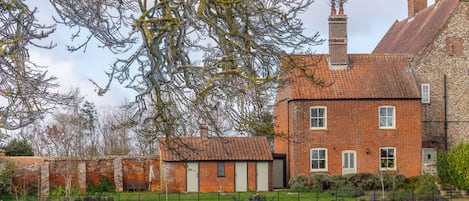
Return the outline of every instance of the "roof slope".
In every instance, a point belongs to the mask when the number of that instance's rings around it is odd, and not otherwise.
[[[216,137],[212,138],[190,137],[182,137],[175,139],[178,142],[172,142],[163,138],[159,138],[160,152],[163,161],[236,161],[240,160],[245,161],[260,161],[273,160],[272,155],[270,151],[268,142],[266,137]]]
[[[409,66],[411,57],[407,54],[354,54],[349,56],[349,63],[352,69],[342,70],[333,70],[329,69],[327,61],[327,55],[292,55],[288,57],[297,63],[308,66],[305,72],[293,68],[288,71],[287,76],[283,75],[278,95],[282,94],[287,95],[289,99],[415,99],[420,98],[419,91]],[[316,80],[324,81],[328,86],[321,86],[315,85],[305,73],[314,76]],[[277,101],[282,98],[277,97]],[[283,80],[287,77],[287,81]]]
[[[440,0],[439,2],[423,10],[413,17],[405,19],[401,21],[396,21],[378,44],[372,53],[407,53],[415,55],[417,54],[427,46],[435,35],[442,29],[447,22],[451,14],[458,4],[459,0]]]

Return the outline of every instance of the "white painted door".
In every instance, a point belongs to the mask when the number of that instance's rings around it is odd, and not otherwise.
[[[347,174],[356,173],[357,169],[356,168],[356,151],[351,150],[347,150],[342,152],[342,173],[343,175]]]
[[[238,192],[246,192],[247,190],[247,162],[235,162],[235,191]]]
[[[198,175],[199,171],[199,164],[196,162],[188,162],[187,165],[186,176],[187,174],[187,192],[198,192],[199,188],[199,179]]]
[[[269,182],[269,163],[267,162],[257,162],[256,167],[256,171],[257,171],[256,175],[257,175],[256,181],[257,185],[257,191],[267,191],[269,190],[268,186]]]

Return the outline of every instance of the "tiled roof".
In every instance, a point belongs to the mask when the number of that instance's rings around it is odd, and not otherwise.
[[[405,19],[401,21],[396,21],[381,40],[373,52],[376,53],[407,53],[415,55],[424,49],[431,41],[434,36],[443,28],[454,9],[457,7],[459,0],[440,0],[439,2],[423,10],[413,17]]]
[[[353,54],[349,56],[349,62],[352,68],[345,70],[330,70],[327,61],[327,55],[291,55],[286,58],[295,61],[295,63],[308,66],[305,72],[297,69],[292,69],[287,72],[288,77],[281,77],[279,95],[291,99],[391,99],[416,99],[420,97],[419,90],[409,67],[410,63],[410,57],[406,54]],[[324,81],[327,86],[319,86],[311,82],[311,78],[305,74],[313,75],[316,80]],[[283,97],[277,97],[277,101]],[[287,78],[287,81],[282,79]]]
[[[272,155],[270,151],[268,142],[266,137],[215,137],[211,138],[191,137],[182,137],[173,139],[161,138],[159,139],[160,153],[163,161],[260,161],[273,160]]]

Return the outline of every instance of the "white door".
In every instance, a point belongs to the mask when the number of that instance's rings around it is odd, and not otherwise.
[[[256,175],[257,175],[256,179],[257,187],[257,191],[267,191],[269,190],[268,186],[269,182],[269,163],[267,162],[257,162],[256,167],[256,171],[257,171]]]
[[[196,162],[188,162],[187,165],[186,176],[187,174],[187,192],[198,192],[199,188],[199,182],[198,178],[199,168],[199,164]]]
[[[247,162],[235,162],[235,191],[238,192],[246,192],[247,190]]]
[[[356,173],[357,169],[356,168],[356,151],[348,150],[342,152],[342,173],[343,175],[347,174]]]

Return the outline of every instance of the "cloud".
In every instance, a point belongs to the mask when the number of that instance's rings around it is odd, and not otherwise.
[[[88,80],[91,77],[88,75],[84,75],[79,68],[82,68],[78,65],[83,65],[87,61],[78,61],[70,57],[65,57],[62,55],[51,52],[51,50],[31,50],[30,55],[32,61],[40,65],[47,66],[48,75],[57,77],[58,81],[60,85],[59,90],[61,92],[66,93],[77,88],[79,89],[81,94],[85,96],[85,100],[92,102],[99,107],[107,107],[120,104],[124,102],[126,98],[129,99],[130,95],[125,93],[121,86],[117,84],[113,84],[109,92],[102,96],[98,96],[95,91],[96,87]],[[107,79],[104,72],[98,70],[92,73],[101,79],[96,82],[101,82],[105,83]]]

